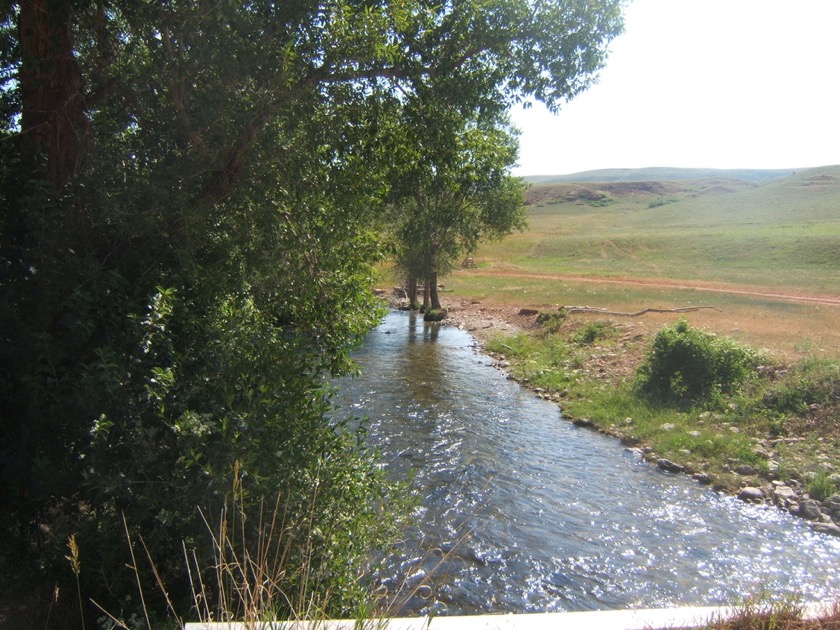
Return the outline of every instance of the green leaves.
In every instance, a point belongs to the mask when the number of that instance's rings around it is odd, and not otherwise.
[[[517,159],[517,140],[505,118],[489,113],[472,113],[465,115],[448,106],[446,94],[436,101],[437,94],[430,85],[425,100],[409,103],[405,110],[406,127],[423,130],[415,133],[417,141],[404,158],[405,171],[394,174],[392,209],[388,230],[397,258],[398,267],[410,278],[420,279],[436,286],[437,276],[450,272],[465,255],[475,250],[480,240],[500,238],[525,225],[524,184],[507,173]],[[434,286],[432,286],[432,307],[439,309]]]
[[[522,184],[508,176],[517,144],[501,113],[525,95],[557,102],[587,83],[620,25],[619,2],[473,1],[437,4],[407,0],[392,2],[170,2],[47,3],[39,1],[8,6],[0,26],[0,117],[6,142],[0,143],[0,246],[2,443],[4,531],[14,532],[6,565],[41,570],[52,580],[68,535],[75,532],[89,571],[86,596],[122,599],[135,585],[124,577],[123,513],[129,526],[142,532],[163,574],[179,575],[182,539],[198,544],[204,529],[193,508],[220,509],[236,468],[248,476],[248,508],[282,491],[296,517],[304,512],[330,552],[322,555],[324,594],[334,585],[358,596],[355,578],[363,553],[380,539],[390,489],[356,435],[330,421],[325,376],[347,371],[349,351],[378,320],[381,307],[371,294],[372,264],[382,257],[381,225],[387,222],[402,262],[430,279],[485,237],[498,237],[522,225]]]
[[[694,400],[702,399],[716,392],[731,393],[753,376],[761,358],[757,352],[730,339],[722,338],[689,327],[685,320],[681,320],[672,327],[663,329],[654,339],[649,356],[639,370],[638,385],[642,393],[667,401]]]

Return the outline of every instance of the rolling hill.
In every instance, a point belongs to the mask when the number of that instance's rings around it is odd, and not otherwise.
[[[587,171],[563,175],[550,175],[530,176],[523,178],[528,182],[534,184],[543,184],[569,182],[589,182],[687,180],[722,177],[757,182],[767,181],[795,174],[798,169],[715,169],[693,168],[651,167],[635,169],[603,169]]]

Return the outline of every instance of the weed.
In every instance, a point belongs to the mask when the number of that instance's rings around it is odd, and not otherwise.
[[[820,472],[810,476],[806,476],[806,480],[804,486],[805,490],[811,498],[819,501],[823,501],[836,493],[840,492],[840,486],[836,481],[836,477],[830,473],[826,472]]]
[[[734,606],[734,611],[731,616],[714,620],[707,625],[707,630],[785,630],[804,629],[809,627],[807,623],[803,618],[803,608],[790,598],[777,602],[767,602],[767,595],[757,598],[746,598]]]

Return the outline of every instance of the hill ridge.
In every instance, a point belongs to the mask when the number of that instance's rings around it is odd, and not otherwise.
[[[524,177],[525,181],[534,184],[564,183],[571,182],[592,182],[686,180],[717,178],[721,177],[756,182],[764,182],[789,176],[812,168],[798,169],[794,168],[784,169],[724,169],[702,168],[658,167],[645,167],[641,168],[620,168],[591,170],[562,175],[537,175]]]

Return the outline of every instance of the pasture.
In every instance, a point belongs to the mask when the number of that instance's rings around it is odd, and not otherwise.
[[[809,355],[840,357],[840,166],[805,170],[767,181],[716,177],[687,180],[572,182],[533,185],[528,193],[530,219],[528,230],[480,247],[473,257],[477,268],[457,271],[446,279],[446,289],[456,296],[496,304],[527,306],[582,305],[629,312],[649,307],[664,308],[699,306],[715,307],[686,315],[693,324],[790,357]],[[644,315],[646,323],[657,326],[676,318],[666,315]]]

